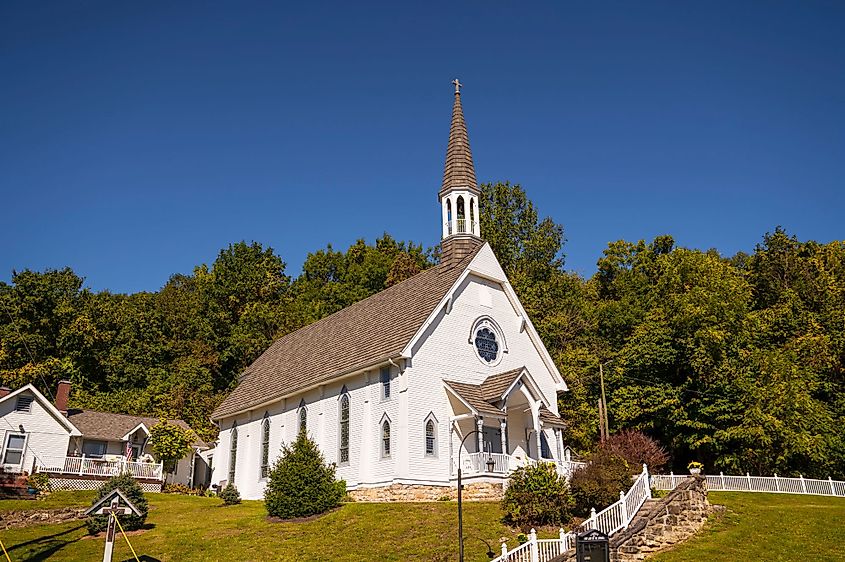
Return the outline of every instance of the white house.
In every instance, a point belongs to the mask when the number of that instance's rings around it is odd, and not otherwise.
[[[95,489],[106,479],[123,471],[129,471],[146,491],[160,491],[163,481],[177,482],[190,486],[201,485],[205,476],[204,461],[198,460],[198,453],[208,448],[197,439],[190,454],[178,462],[173,473],[163,474],[161,463],[154,460],[149,450],[150,429],[160,422],[155,418],[67,408],[71,388],[69,382],[63,380],[58,386],[55,405],[31,384],[12,391],[7,388],[0,389],[0,469],[4,473],[16,474],[41,472],[49,474],[53,489]],[[191,429],[181,420],[168,420],[184,428]]]
[[[214,484],[234,483],[244,498],[261,498],[269,468],[285,442],[292,442],[302,427],[317,443],[328,461],[337,464],[338,477],[346,480],[351,495],[366,499],[436,499],[455,490],[458,459],[471,489],[501,494],[501,484],[511,469],[542,458],[556,462],[562,472],[570,469],[560,431],[564,424],[558,415],[557,394],[568,389],[490,247],[480,237],[478,190],[457,81],[444,176],[439,196],[441,206],[442,252],[440,264],[334,314],[277,340],[243,373],[239,384],[212,415],[221,430],[211,479]]]

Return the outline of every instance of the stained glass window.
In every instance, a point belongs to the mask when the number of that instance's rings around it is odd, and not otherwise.
[[[428,456],[434,456],[436,447],[435,446],[436,433],[434,421],[432,420],[427,420],[425,427],[425,454]]]
[[[382,424],[382,457],[389,457],[390,455],[391,442],[390,439],[390,424],[389,420],[385,420]]]
[[[476,333],[474,342],[480,357],[485,361],[489,363],[493,362],[498,358],[499,347],[495,333],[487,327],[481,327]]]
[[[342,463],[349,462],[349,428],[350,410],[349,395],[342,395],[340,403],[340,417],[339,415],[340,431],[339,460]]]
[[[268,476],[269,466],[269,452],[270,430],[270,422],[268,417],[265,417],[262,422],[261,460],[260,471],[261,478],[265,478]]]

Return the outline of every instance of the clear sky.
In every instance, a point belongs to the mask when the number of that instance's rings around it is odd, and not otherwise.
[[[159,289],[172,274],[209,262],[230,242],[255,239],[276,249],[296,276],[307,253],[330,244],[342,249],[361,236],[371,241],[383,232],[434,246],[440,234],[437,200],[448,134],[454,77],[464,82],[463,102],[479,180],[520,182],[542,212],[565,226],[567,267],[589,276],[608,241],[672,234],[681,245],[730,253],[752,250],[763,234],[780,224],[802,239],[845,240],[845,1],[741,2],[384,2],[220,2],[4,1],[0,7],[0,280],[9,281],[13,269],[71,266],[93,288],[124,292]]]

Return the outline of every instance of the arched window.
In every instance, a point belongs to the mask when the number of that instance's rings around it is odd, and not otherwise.
[[[456,203],[457,223],[457,232],[460,233],[466,232],[464,200],[462,196],[458,196]]]
[[[350,410],[350,401],[348,393],[341,396],[339,407],[339,463],[349,463],[349,432]]]
[[[447,198],[447,214],[448,234],[451,235],[452,233],[452,209],[451,200]]]
[[[425,423],[425,456],[436,456],[437,447],[436,446],[436,435],[437,433],[435,420],[430,416]]]
[[[496,365],[501,361],[503,353],[508,353],[507,345],[501,330],[497,324],[488,316],[484,316],[476,320],[471,331],[469,341],[474,347],[478,357],[485,365],[492,366]]]
[[[474,198],[470,198],[470,214],[469,212],[470,231],[471,233],[475,234],[475,211]]]
[[[307,432],[307,409],[303,403],[300,407],[299,412],[299,425],[298,432]]]
[[[381,454],[382,458],[389,458],[391,453],[391,446],[390,423],[389,419],[384,419],[381,425]]]
[[[265,478],[268,476],[269,468],[269,454],[270,432],[270,421],[268,416],[265,412],[264,418],[261,424],[261,441],[260,476],[261,478]]]
[[[234,483],[236,472],[237,452],[238,434],[237,423],[235,422],[232,427],[230,435],[230,453],[229,464],[228,483],[234,485]]]

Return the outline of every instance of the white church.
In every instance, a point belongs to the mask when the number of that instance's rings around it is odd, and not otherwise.
[[[568,388],[518,299],[490,246],[480,237],[479,191],[461,104],[460,84],[456,81],[452,117],[443,182],[438,195],[442,212],[442,251],[440,264],[276,341],[242,374],[239,385],[211,415],[220,428],[218,447],[214,453],[212,484],[233,483],[245,499],[262,499],[269,469],[285,443],[291,443],[302,428],[316,441],[327,461],[336,464],[338,477],[345,480],[351,496],[368,501],[436,499],[454,495],[459,457],[468,497],[495,497],[512,469],[541,459],[556,463],[561,473],[568,474],[573,466],[563,440],[556,396]]]

